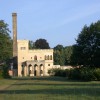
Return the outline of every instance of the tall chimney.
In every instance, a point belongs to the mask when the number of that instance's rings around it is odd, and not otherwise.
[[[17,57],[17,14],[16,13],[12,13],[12,17],[13,27],[13,57]]]

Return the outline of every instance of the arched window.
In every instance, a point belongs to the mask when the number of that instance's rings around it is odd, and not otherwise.
[[[47,60],[49,60],[49,56],[48,54]]]
[[[35,60],[37,60],[37,56],[35,54],[34,59]]]
[[[47,56],[45,54],[45,60],[47,60]]]
[[[52,60],[52,55],[50,55],[50,60]]]

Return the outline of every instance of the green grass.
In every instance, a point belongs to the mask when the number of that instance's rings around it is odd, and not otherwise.
[[[100,100],[100,82],[92,81],[94,82],[85,82],[73,81],[69,81],[65,78],[57,77],[36,77],[32,78],[33,77],[29,78],[14,78],[9,80],[7,79],[1,79],[0,82],[0,100]]]

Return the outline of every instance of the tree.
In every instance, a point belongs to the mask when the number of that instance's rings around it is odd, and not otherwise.
[[[0,76],[4,78],[9,78],[8,70],[10,62],[10,60],[12,57],[12,40],[9,34],[10,32],[9,27],[8,29],[8,24],[6,23],[2,20],[0,20]]]
[[[59,45],[59,44],[55,47],[54,48],[54,64],[64,65],[65,63],[64,48],[63,45]]]
[[[36,47],[35,48],[35,43],[33,41],[29,41],[29,49],[35,49]]]
[[[95,23],[92,23],[89,27],[85,25],[81,32],[80,32],[76,41],[77,42],[76,44],[76,50],[74,47],[74,52],[73,50],[74,56],[77,49],[78,52],[76,56],[76,59],[77,57],[79,61],[75,62],[79,65],[85,66],[96,67],[100,67],[100,21],[99,21]]]
[[[50,49],[49,44],[45,39],[39,39],[35,41],[35,47],[38,49]]]
[[[8,59],[12,57],[12,40],[10,36],[9,35],[10,31],[8,27],[8,24],[6,23],[2,20],[0,20],[0,62],[4,62],[8,60]]]
[[[64,49],[65,61],[65,65],[67,65],[71,64],[71,59],[73,48],[73,46],[66,46]]]
[[[54,47],[54,50],[59,50],[60,51],[64,49],[63,45],[58,44],[58,45]]]

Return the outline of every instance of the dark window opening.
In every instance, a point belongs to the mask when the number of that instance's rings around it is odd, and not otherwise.
[[[37,60],[37,56],[35,54],[34,59],[35,60]]]
[[[50,66],[50,64],[47,65]]]

